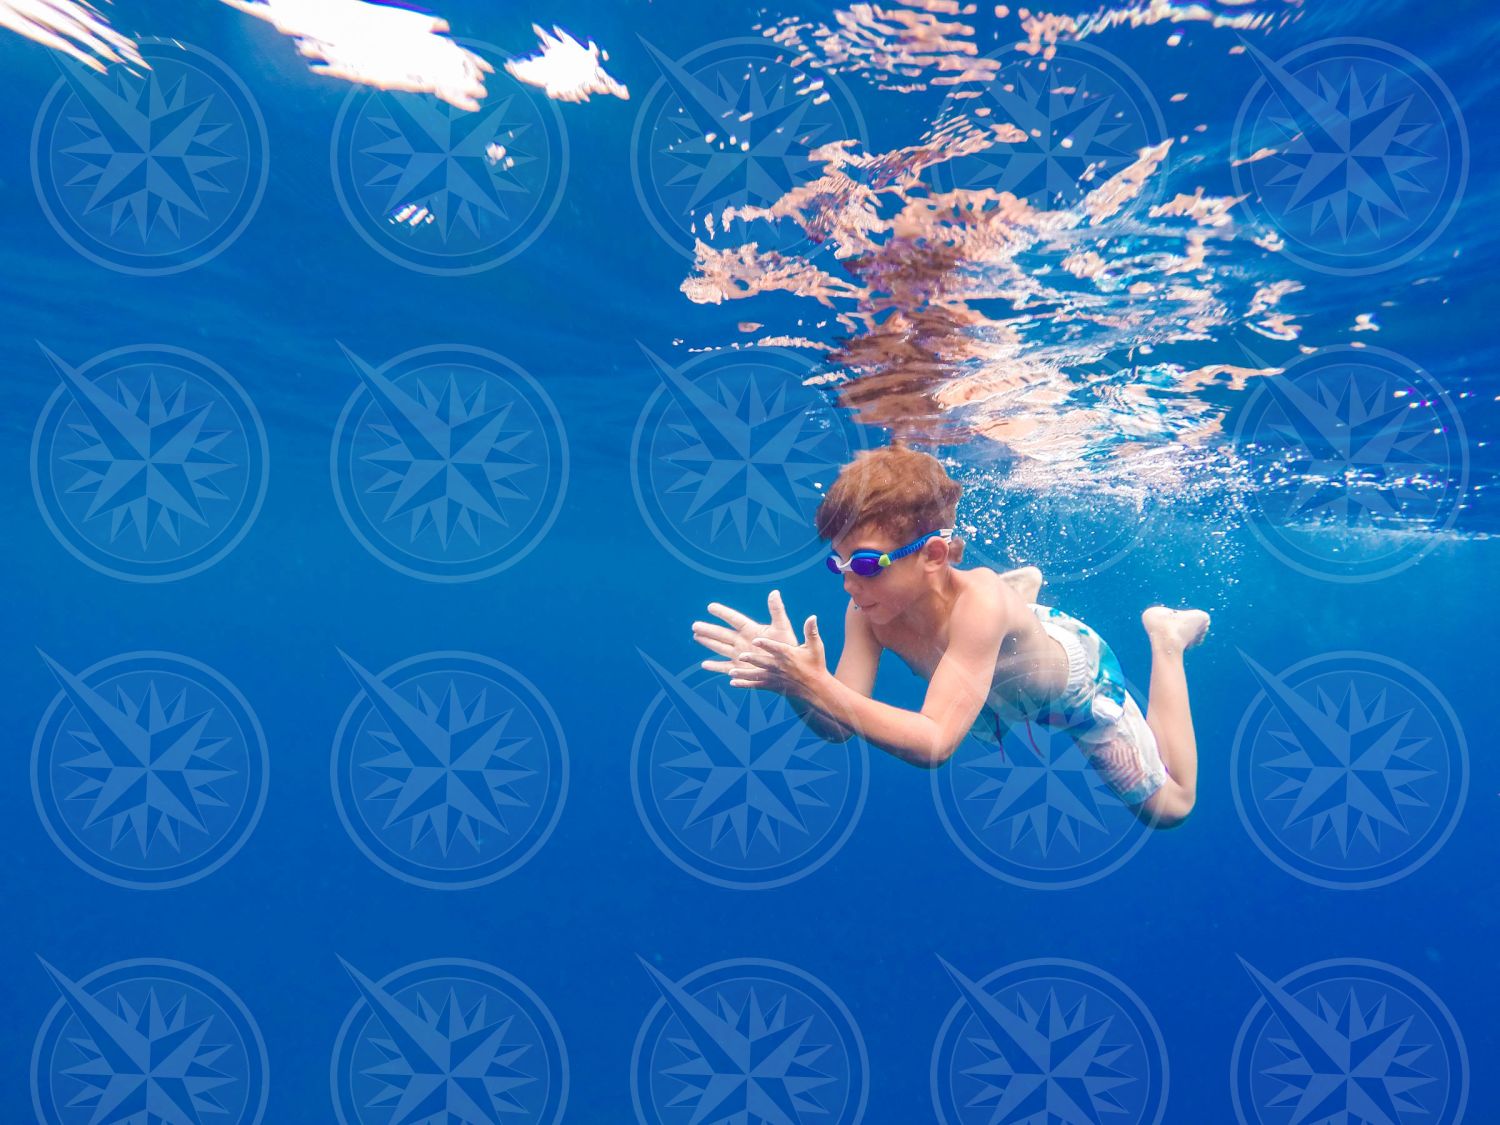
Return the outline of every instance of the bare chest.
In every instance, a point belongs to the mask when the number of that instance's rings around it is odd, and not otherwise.
[[[988,702],[999,708],[1020,700],[1052,699],[1062,694],[1067,683],[1067,660],[1061,649],[1033,618],[1003,637],[996,650]],[[919,636],[908,631],[892,630],[877,632],[877,640],[900,659],[914,674],[927,681],[931,680],[947,649],[949,632],[946,628],[935,634]]]

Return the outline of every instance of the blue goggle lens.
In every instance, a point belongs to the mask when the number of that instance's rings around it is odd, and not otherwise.
[[[879,562],[880,556],[872,553],[857,553],[850,560],[846,568],[841,566],[836,555],[829,555],[825,561],[829,571],[837,575],[843,573],[844,569],[848,569],[858,576],[865,577],[871,577],[880,573],[882,569]]]

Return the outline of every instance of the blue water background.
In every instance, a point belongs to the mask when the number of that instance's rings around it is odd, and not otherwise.
[[[1456,534],[1396,578],[1342,586],[1295,574],[1242,532],[1203,563],[1148,549],[1053,596],[1112,640],[1126,668],[1143,679],[1149,656],[1136,616],[1152,602],[1213,606],[1213,636],[1188,662],[1202,762],[1198,811],[1109,878],[1073,892],[1026,890],[992,879],[960,857],[940,827],[926,774],[874,753],[868,805],[849,845],[811,877],[773,891],[740,894],[694,881],[664,859],[641,828],[629,794],[630,737],[658,688],[636,650],[675,670],[699,658],[688,629],[711,599],[760,609],[765,586],[738,587],[685,568],[646,532],[624,471],[638,408],[658,384],[636,343],[731,339],[744,308],[693,306],[677,292],[688,265],[658,241],[629,188],[628,146],[635,105],[607,99],[564,108],[573,166],[559,216],[524,255],[494,271],[456,280],[412,273],[372,253],[338,211],[328,175],[329,132],[347,88],[309,75],[272,32],[210,5],[155,4],[150,19],[210,47],[254,82],[272,142],[270,183],[258,219],[232,249],[198,269],[166,279],[119,277],[66,250],[39,214],[26,156],[35,111],[57,71],[41,48],[3,43],[6,97],[0,103],[0,394],[0,588],[6,592],[0,678],[5,717],[0,828],[6,860],[0,942],[0,1119],[28,1121],[31,1042],[57,996],[36,955],[76,977],[131,956],[178,958],[229,981],[258,1020],[272,1057],[270,1122],[328,1122],[328,1052],[356,995],[337,957],[375,976],[428,957],[471,957],[507,968],[544,996],[562,1028],[572,1061],[571,1121],[629,1121],[629,1058],[637,1030],[658,995],[638,955],[674,976],[731,956],[783,959],[816,974],[854,1011],[870,1049],[872,1123],[931,1120],[928,1073],[933,1036],[957,996],[937,956],[976,975],[1035,956],[1085,960],[1127,981],[1156,1015],[1171,1057],[1170,1123],[1227,1123],[1233,1037],[1258,995],[1237,956],[1275,977],[1327,957],[1376,958],[1413,972],[1444,999],[1464,1033],[1474,1074],[1467,1121],[1499,1121],[1497,939],[1494,638],[1499,622],[1494,506],[1470,504]],[[329,800],[329,748],[353,687],[339,648],[375,669],[435,648],[485,652],[525,672],[558,711],[572,756],[572,784],[559,830],[533,863],[489,888],[444,894],[390,879],[354,849]],[[501,575],[472,584],[426,584],[393,572],[359,547],[339,517],[327,476],[332,425],[356,381],[337,344],[377,359],[445,340],[494,348],[543,382],[566,422],[574,470],[562,516],[540,547]],[[76,668],[122,651],[157,648],[192,654],[225,674],[255,706],[271,749],[271,796],[245,850],[216,875],[175,891],[148,893],[107,886],[76,868],[45,837],[27,778],[32,732],[57,688],[37,648]],[[254,398],[270,434],[270,491],[252,534],[220,564],[183,582],[124,584],[80,565],[47,533],[29,490],[30,431],[57,379],[36,342],[76,362],[129,342],[170,342],[227,365]],[[1468,807],[1447,845],[1415,875],[1379,889],[1342,893],[1310,886],[1268,863],[1232,809],[1227,760],[1236,725],[1258,689],[1239,653],[1279,668],[1334,649],[1371,650],[1412,664],[1450,700],[1467,735],[1472,771]],[[1475,390],[1464,418],[1476,442],[1495,431],[1494,267],[1493,14],[1482,5],[1317,4],[1272,40],[1283,49],[1323,34],[1358,34],[1402,43],[1438,69],[1465,109],[1475,144],[1467,202],[1423,264],[1444,279],[1385,316],[1379,344],[1414,357],[1447,384]],[[533,18],[566,24],[612,47],[615,72],[642,94],[655,77],[637,35],[675,56],[717,36],[747,33],[758,11],[738,4],[558,3],[537,10],[454,0],[444,9],[458,31],[521,50]],[[1192,117],[1227,131],[1248,77],[1217,74],[1222,53],[1168,53],[1161,34],[1113,40],[1160,95],[1190,87]],[[817,611],[832,649],[840,640],[843,595],[817,567],[780,583],[795,619]],[[1343,326],[1392,280],[1317,283],[1316,303]],[[873,118],[877,148],[913,139],[921,113]],[[920,685],[891,667],[881,683],[892,702],[917,703]],[[774,297],[752,314],[770,325],[794,305]],[[1475,476],[1494,469],[1494,447],[1475,447]],[[119,5],[121,27],[146,5]]]

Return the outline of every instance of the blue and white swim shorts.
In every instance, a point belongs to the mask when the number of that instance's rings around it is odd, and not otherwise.
[[[1155,737],[1135,699],[1128,693],[1120,663],[1106,642],[1088,626],[1052,607],[1030,606],[1047,633],[1063,647],[1068,659],[1068,684],[1061,697],[1044,704],[1033,720],[1050,727],[1065,728],[1111,789],[1126,803],[1134,806],[1146,800],[1162,786],[1168,776]]]

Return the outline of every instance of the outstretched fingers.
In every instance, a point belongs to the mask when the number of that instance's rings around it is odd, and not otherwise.
[[[720,655],[732,656],[738,647],[736,642],[737,634],[733,631],[724,627],[699,621],[693,623],[692,627],[694,640],[701,645]]]
[[[751,618],[736,610],[720,603],[714,602],[707,606],[709,613],[723,620],[734,630],[738,630],[749,624],[753,623]]]
[[[772,654],[774,659],[790,652],[797,647],[795,643],[790,643],[770,637],[757,637],[751,643],[751,647],[748,653]]]
[[[767,605],[771,620],[769,627],[730,607],[716,602],[708,604],[708,612],[723,621],[725,626],[697,620],[693,624],[694,640],[722,659],[706,659],[699,666],[708,671],[728,675],[732,687],[767,687],[772,683],[775,671],[795,646],[796,637],[779,590],[772,590],[768,596]],[[792,644],[763,635],[769,630],[792,639]]]
[[[742,651],[736,657],[740,663],[765,668],[774,667],[781,658],[780,651],[790,648],[785,643],[768,638],[757,638],[749,649]]]
[[[771,681],[771,674],[775,664],[774,659],[764,650],[747,651],[739,652],[730,667],[731,686],[746,687],[766,687]]]

